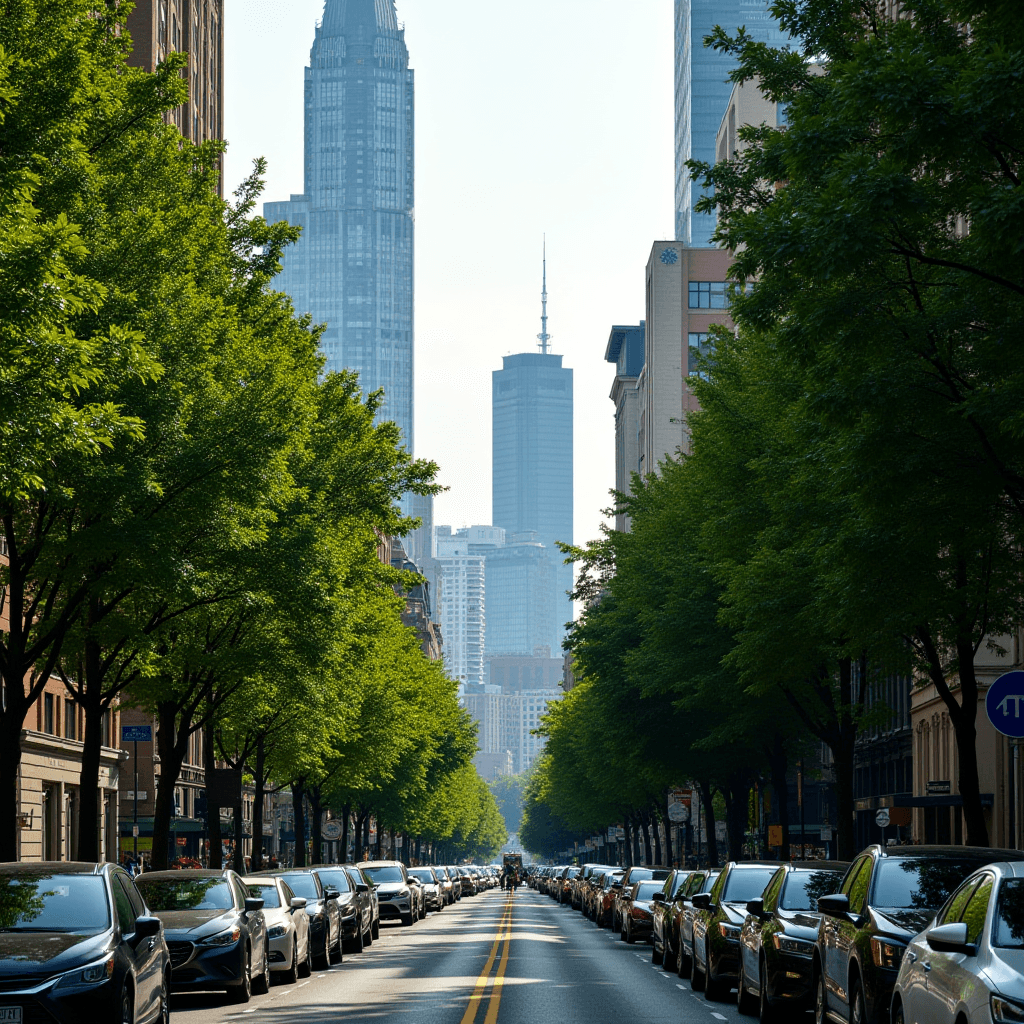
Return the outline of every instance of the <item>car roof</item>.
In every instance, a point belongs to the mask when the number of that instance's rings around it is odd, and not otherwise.
[[[384,866],[396,866],[400,867],[404,866],[401,861],[393,860],[373,860],[369,861],[358,862],[357,866],[361,868]]]
[[[946,845],[924,845],[884,847],[874,844],[865,848],[858,856],[869,853],[876,856],[895,858],[903,857],[920,858],[948,857],[953,858],[980,858],[995,862],[1007,862],[1024,860],[1024,851],[1016,851],[1007,849]]]
[[[138,881],[146,881],[154,879],[161,880],[189,878],[195,879],[222,878],[228,874],[231,869],[185,869],[183,870],[169,870],[146,872],[135,880]]]
[[[66,875],[75,874],[89,874],[98,875],[103,873],[109,864],[96,862],[52,862],[23,862],[14,861],[0,863],[0,871],[16,871],[20,874],[37,874],[41,875],[62,874]],[[108,867],[117,867],[111,863]]]
[[[244,884],[267,884],[284,880],[277,875],[267,875],[258,873],[249,875],[242,876],[242,880]]]

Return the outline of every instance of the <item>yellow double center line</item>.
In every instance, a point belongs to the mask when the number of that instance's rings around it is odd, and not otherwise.
[[[503,982],[507,967],[512,934],[513,904],[513,891],[509,891],[503,914],[499,924],[497,935],[482,973],[475,983],[467,1008],[460,1024],[474,1024],[478,1010],[489,984],[491,988],[484,1024],[496,1024],[501,997]],[[497,970],[492,979],[491,973],[503,943]]]

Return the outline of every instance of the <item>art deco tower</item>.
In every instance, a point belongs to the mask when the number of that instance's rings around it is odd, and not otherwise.
[[[396,421],[409,449],[413,449],[413,281],[414,83],[403,31],[398,25],[394,0],[327,0],[305,73],[305,191],[288,202],[266,203],[265,214],[270,221],[286,220],[304,229],[301,240],[286,253],[283,271],[274,284],[291,295],[297,312],[312,314],[314,321],[328,325],[321,342],[328,370],[357,370],[365,393],[382,388],[387,396],[381,418]]]

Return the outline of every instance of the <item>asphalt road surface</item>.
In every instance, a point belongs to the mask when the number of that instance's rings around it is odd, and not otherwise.
[[[245,1006],[230,1005],[222,993],[177,995],[172,1002],[173,1024],[218,1024],[249,1020],[262,1024],[380,1024],[381,1020],[428,1024],[632,1024],[637,1021],[690,1024],[753,1019],[739,1016],[733,1001],[716,1004],[689,990],[689,984],[652,966],[650,945],[629,946],[568,908],[524,887],[511,896],[497,889],[466,899],[408,928],[382,921],[380,938],[361,954],[345,954],[344,962],[289,987],[275,983],[268,995],[256,996]]]

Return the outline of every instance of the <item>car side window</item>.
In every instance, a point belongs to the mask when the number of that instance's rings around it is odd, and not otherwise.
[[[686,890],[686,896],[688,897],[700,891],[701,886],[706,875],[702,872],[695,872],[691,877]]]
[[[132,906],[133,912],[135,918],[141,917],[146,915],[147,911],[145,903],[131,879],[124,873],[118,872],[116,876],[117,880],[123,887],[127,895]]]
[[[111,886],[120,929],[122,936],[133,934],[135,930],[135,921],[136,915],[134,914],[131,901],[125,889],[115,877],[111,882]]]
[[[765,911],[771,912],[775,910],[786,873],[785,869],[780,869],[774,874],[765,891],[763,898],[763,906]]]
[[[981,938],[983,932],[988,909],[994,886],[994,878],[990,875],[986,875],[970,897],[964,909],[962,919],[967,925],[967,943],[972,944],[977,944]]]
[[[863,865],[859,871],[850,888],[849,899],[851,912],[861,914],[865,908],[872,870],[872,862],[871,858],[865,858]]]
[[[961,921],[963,912],[972,894],[983,880],[979,878],[972,878],[965,883],[953,894],[946,906],[937,916],[935,924],[940,925],[950,923],[956,923]]]
[[[841,885],[840,892],[849,896],[853,885],[861,871],[867,862],[868,858],[861,858],[853,864],[847,873]]]
[[[710,890],[711,894],[711,903],[719,903],[719,898],[724,887],[725,881],[727,876],[727,872],[723,871],[718,877]]]
[[[249,898],[249,894],[243,884],[237,878],[232,877],[231,882],[237,905],[239,909],[244,908],[246,899]]]

